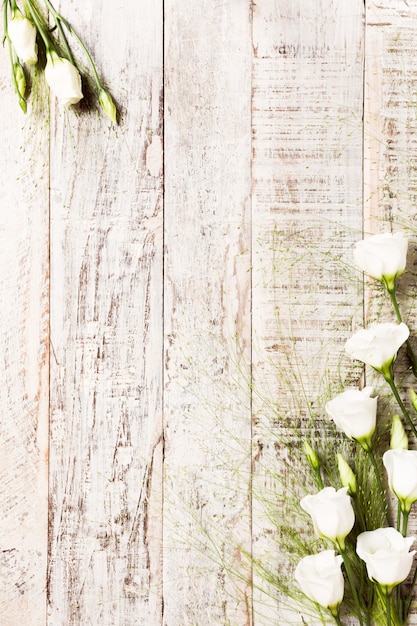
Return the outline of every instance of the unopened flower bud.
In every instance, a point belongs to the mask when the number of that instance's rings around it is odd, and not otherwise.
[[[100,105],[104,112],[111,121],[115,124],[117,124],[117,112],[116,107],[113,100],[108,92],[103,89],[100,89],[99,96],[99,101]]]
[[[412,405],[415,411],[417,412],[417,396],[416,392],[412,389],[410,391],[410,396]]]
[[[13,65],[13,71],[15,82],[15,86],[19,99],[19,104],[23,112],[26,114],[27,110],[27,105],[25,97],[26,87],[26,80],[23,68],[19,61],[16,61]]]
[[[401,449],[408,450],[408,438],[399,415],[393,415],[391,430],[390,449]]]
[[[303,445],[305,454],[308,462],[311,467],[316,470],[319,468],[320,464],[318,456],[316,453],[307,441],[304,441]]]
[[[23,68],[19,62],[15,62],[13,66],[13,70],[15,77],[16,81],[16,85],[19,96],[24,98],[26,90],[26,80]]]
[[[25,98],[19,97],[19,105],[24,113],[26,114],[27,112],[27,103]]]
[[[342,455],[339,453],[337,454],[338,468],[341,481],[343,487],[347,487],[348,493],[352,495],[356,494],[357,490],[357,482],[356,477],[353,471]]]

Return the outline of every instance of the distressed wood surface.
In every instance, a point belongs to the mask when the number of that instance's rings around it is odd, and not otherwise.
[[[409,327],[412,338],[416,333],[416,247],[417,241],[416,218],[417,181],[415,164],[417,156],[416,142],[417,130],[416,105],[417,68],[415,61],[415,35],[417,27],[417,1],[397,3],[388,0],[378,1],[373,0],[367,3],[366,22],[364,129],[364,233],[405,231],[409,238],[409,260],[406,271],[397,282],[397,296],[403,318]],[[365,281],[365,321],[369,323],[376,320],[395,321],[395,314],[380,285],[370,279]],[[415,379],[409,370],[409,362],[405,349],[401,349],[395,367],[396,380],[407,392],[409,388],[416,388]],[[389,390],[368,370],[367,379],[377,386],[381,400],[387,403],[390,416],[398,411],[398,406],[390,400]],[[412,511],[408,534],[416,534],[417,522],[415,511]],[[410,624],[417,624],[417,612],[415,602],[411,612]],[[409,396],[405,393],[405,401],[408,407]]]
[[[267,626],[301,622],[301,616],[288,611],[276,585],[264,582],[259,571],[280,579],[284,551],[279,526],[291,513],[294,485],[287,474],[297,450],[284,452],[296,425],[299,440],[305,436],[308,419],[322,420],[324,403],[343,384],[356,384],[363,371],[341,355],[345,339],[366,321],[392,315],[374,284],[366,281],[364,308],[361,276],[351,268],[351,246],[366,233],[405,228],[415,254],[415,181],[417,0],[258,0],[183,0],[62,2],[61,10],[83,36],[120,107],[120,125],[113,128],[97,111],[63,109],[37,95],[26,118],[21,114],[10,82],[7,54],[0,56],[2,138],[0,281],[2,304],[0,311],[3,386],[1,391],[0,626]],[[415,266],[400,281],[404,316],[415,332]],[[397,363],[403,382],[408,385],[405,360]]]
[[[45,624],[45,597],[47,554],[48,452],[48,280],[49,276],[48,225],[48,124],[43,121],[43,101],[37,100],[32,118],[17,114],[15,96],[9,88],[10,72],[7,55],[2,54],[0,62],[1,86],[2,142],[0,202],[0,243],[1,257],[0,280],[0,316],[1,384],[0,399],[1,410],[0,429],[1,461],[0,466],[0,623],[5,626],[18,626],[24,623],[40,626]],[[13,124],[4,122],[13,119]]]
[[[293,525],[300,511],[290,498],[292,485],[286,474],[291,461],[282,445],[299,425],[299,437],[315,441],[308,417],[322,421],[324,404],[329,392],[350,370],[340,365],[340,353],[349,332],[352,315],[357,312],[358,284],[352,283],[345,265],[352,242],[360,235],[362,224],[362,138],[363,1],[307,0],[301,5],[291,2],[264,2],[254,6],[253,133],[253,361],[254,413],[256,419],[254,461],[254,518],[253,555],[260,568],[267,562],[272,579],[282,577],[284,547],[280,543],[280,524]],[[284,598],[277,597],[276,585],[267,583],[258,574],[254,624],[277,624],[277,614],[289,622],[298,618],[286,614]]]
[[[63,6],[68,17],[93,44],[92,51],[121,108],[121,123],[116,129],[94,113],[82,113],[79,117],[54,107],[51,122],[51,374],[50,513],[48,601],[49,624],[119,626],[160,624],[162,611],[162,578],[160,564],[162,557],[162,259],[163,255],[162,186],[162,3],[130,2],[128,9],[116,11],[111,2],[92,1]]]
[[[165,2],[165,372],[164,593],[164,623],[185,625],[237,624],[250,625],[252,618],[249,553],[251,541],[250,486],[251,452],[250,361],[250,213],[251,43],[250,2],[238,0],[223,4],[197,0],[187,0],[180,5],[175,1]]]

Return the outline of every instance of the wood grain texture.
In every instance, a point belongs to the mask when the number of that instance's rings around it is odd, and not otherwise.
[[[121,107],[121,123],[116,129],[93,112],[80,114],[52,109],[51,164],[51,417],[49,615],[49,625],[156,625],[162,622],[161,558],[162,504],[162,156],[162,2],[131,1],[121,6],[96,0],[64,6],[67,18],[77,24],[99,65],[99,69]]]
[[[364,235],[380,233],[403,231],[409,236],[409,256],[406,272],[397,280],[397,296],[403,318],[409,327],[412,339],[417,332],[416,315],[416,246],[417,242],[416,213],[417,182],[415,165],[417,156],[416,142],[417,132],[416,103],[417,69],[415,59],[415,35],[417,27],[417,2],[411,0],[400,4],[385,0],[377,1],[367,2],[366,21],[364,136]],[[377,321],[395,321],[395,315],[388,298],[379,283],[365,277],[365,324]],[[396,382],[408,407],[408,389],[417,387],[415,379],[409,370],[410,363],[405,348],[401,348],[395,366]],[[399,412],[398,406],[392,400],[386,385],[371,371],[367,371],[367,380],[377,386],[380,401],[386,408],[387,417]],[[416,513],[412,511],[408,533],[416,535],[417,527]],[[415,603],[409,622],[411,626],[417,624],[417,613]],[[411,437],[411,447],[415,448],[415,443]]]
[[[291,511],[296,488],[290,474],[297,439],[321,437],[309,418],[323,422],[325,400],[342,385],[357,384],[363,369],[343,356],[343,343],[353,330],[374,319],[393,319],[390,308],[376,284],[366,280],[363,307],[362,277],[351,266],[351,247],[364,233],[403,229],[410,235],[410,261],[416,250],[416,206],[417,0],[181,0],[61,1],[62,10],[83,36],[121,110],[120,125],[113,128],[101,114],[84,106],[63,112],[51,99],[50,120],[44,99],[35,94],[30,116],[24,119],[11,88],[6,55],[0,56],[1,114],[2,151],[0,223],[0,339],[2,354],[0,501],[0,626],[274,626],[302,620],[288,609],[274,587],[261,579],[259,564],[279,579],[286,549],[278,528],[283,519],[297,527]],[[416,333],[415,260],[398,285],[405,320]],[[414,385],[403,357],[395,364],[404,388]]]
[[[249,368],[250,358],[250,102],[251,53],[250,3],[245,1],[218,2],[189,0],[180,3],[169,0],[165,4],[165,370],[164,590],[164,624],[211,626],[215,624],[247,625],[251,623],[250,563],[244,552],[250,552],[250,468],[251,428]]]
[[[3,626],[18,626],[22,623],[45,626],[45,587],[47,562],[48,426],[48,280],[49,276],[48,231],[48,125],[44,120],[43,100],[36,99],[26,118],[20,110],[16,96],[9,87],[10,73],[7,56],[1,55],[0,70],[2,92],[0,110],[2,122],[0,129],[2,152],[0,178],[0,299],[0,349],[1,359],[0,422],[0,622]]]
[[[417,2],[410,2],[397,4],[389,1],[375,2],[367,3],[366,27],[364,137],[364,235],[386,232],[404,231],[409,237],[409,261],[406,271],[397,284],[397,293],[404,320],[409,325],[412,335],[416,332],[416,309],[415,298],[416,266],[415,255],[417,239],[416,232],[416,209],[417,183],[415,163],[417,155],[416,148],[417,123],[416,114],[416,97],[417,71],[415,62],[414,41],[417,24]],[[393,321],[395,317],[389,301],[380,285],[371,279],[365,279],[365,322],[380,321]],[[406,387],[414,382],[405,371],[409,364],[406,359],[400,359],[397,370]]]
[[[330,390],[342,382],[351,383],[352,372],[340,356],[350,329],[352,316],[360,312],[359,283],[350,278],[350,248],[362,226],[362,135],[363,1],[307,0],[301,4],[288,1],[277,3],[272,0],[254,4],[253,119],[253,318],[253,373],[255,428],[254,434],[253,527],[253,553],[255,561],[277,579],[277,585],[265,583],[262,576],[255,575],[254,623],[261,625],[291,622],[300,618],[286,613],[286,600],[276,592],[287,556],[280,529],[282,524],[295,528],[300,515],[291,471],[293,453],[282,446],[303,438],[314,439],[317,428],[307,426],[311,419],[324,419],[324,403]]]
[[[364,232],[369,233],[404,229],[412,238],[415,246],[416,216],[415,206],[417,184],[415,170],[417,124],[415,110],[417,98],[416,93],[417,72],[414,59],[414,37],[417,24],[417,2],[410,2],[397,4],[389,1],[377,2],[372,1],[367,4],[366,71],[365,78],[364,157]]]

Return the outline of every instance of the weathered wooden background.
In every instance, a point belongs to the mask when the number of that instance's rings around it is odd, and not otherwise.
[[[60,9],[84,36],[121,110],[117,129],[93,111],[62,111],[40,91],[33,95],[28,116],[21,114],[11,84],[6,51],[0,58],[1,120],[0,326],[2,381],[0,388],[0,626],[236,626],[285,624],[291,621],[253,569],[250,556],[264,559],[273,571],[281,546],[260,496],[274,493],[273,475],[277,467],[276,431],[280,428],[280,415],[302,415],[308,403],[315,404],[324,381],[361,375],[341,357],[342,345],[353,329],[379,314],[383,305],[367,285],[363,307],[361,278],[350,266],[352,244],[365,233],[404,228],[416,245],[417,149],[417,0],[69,0]],[[403,280],[403,298],[414,289],[413,266]],[[411,296],[406,321],[417,331]]]

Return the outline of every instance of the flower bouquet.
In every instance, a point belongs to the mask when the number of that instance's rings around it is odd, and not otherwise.
[[[346,342],[345,350],[353,358],[369,366],[387,382],[401,415],[394,415],[391,421],[389,449],[381,449],[382,438],[376,436],[380,427],[377,417],[378,399],[373,396],[373,388],[369,386],[359,389],[347,388],[326,403],[326,412],[336,426],[357,448],[355,458],[367,462],[368,472],[348,461],[341,453],[337,453],[338,483],[326,470],[326,462],[308,441],[304,441],[304,454],[312,471],[318,492],[301,498],[300,506],[311,518],[316,537],[328,543],[325,550],[311,552],[302,558],[295,567],[294,578],[309,608],[323,624],[330,619],[337,624],[354,623],[369,626],[403,626],[409,621],[417,575],[417,569],[414,558],[415,550],[410,551],[416,537],[408,535],[409,517],[413,503],[417,501],[417,450],[411,448],[417,444],[417,431],[414,419],[400,395],[394,375],[394,366],[400,347],[406,342],[410,367],[416,375],[417,363],[409,338],[409,329],[402,319],[396,295],[396,281],[405,269],[408,244],[407,238],[398,233],[371,236],[357,243],[354,253],[354,262],[364,273],[381,282],[394,308],[397,322],[377,323],[358,331]],[[417,413],[417,394],[410,390],[411,407]]]
[[[110,94],[104,87],[90,52],[82,39],[65,17],[57,11],[49,0],[44,0],[45,8],[48,12],[53,25],[50,29],[46,18],[35,0],[26,0],[19,6],[16,0],[4,0],[3,8],[4,40],[8,44],[12,73],[13,84],[19,100],[19,105],[25,114],[27,110],[27,83],[26,76],[30,67],[38,64],[44,68],[46,82],[63,106],[75,105],[84,98],[80,66],[71,49],[68,36],[74,40],[85,56],[97,91],[98,101],[103,111],[114,124],[117,120],[116,107]]]

